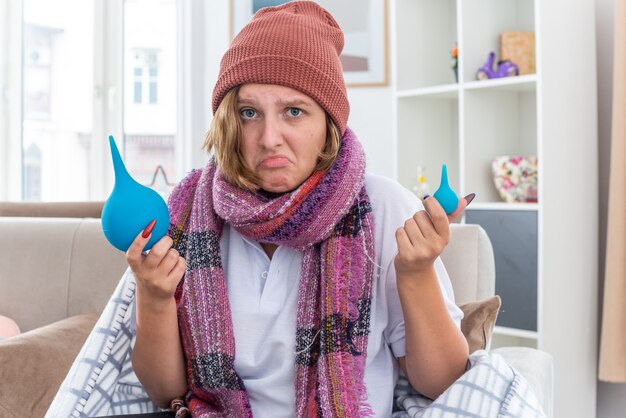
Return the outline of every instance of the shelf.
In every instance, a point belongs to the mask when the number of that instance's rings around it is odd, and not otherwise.
[[[535,331],[530,331],[511,328],[499,326],[494,326],[494,334],[530,339],[537,340],[538,338],[538,333]]]
[[[409,89],[399,90],[396,94],[397,98],[415,97],[452,98],[456,98],[458,93],[461,89],[468,91],[484,90],[488,90],[508,92],[534,92],[536,88],[537,75],[529,75],[487,80],[473,81],[461,84],[456,83]]]
[[[537,74],[532,74],[528,75],[500,78],[496,79],[471,81],[463,84],[463,88],[466,90],[491,89],[504,91],[519,92],[530,92],[536,89]]]
[[[489,237],[494,252],[495,292],[503,300],[490,347],[516,346],[540,348],[554,356],[555,368],[554,416],[585,417],[595,414],[595,392],[584,389],[597,383],[591,366],[574,368],[563,366],[573,362],[585,366],[594,355],[595,344],[588,344],[590,332],[595,334],[597,306],[593,273],[597,271],[597,226],[593,221],[582,224],[585,240],[567,239],[567,225],[596,215],[597,209],[591,200],[575,205],[566,214],[561,210],[562,202],[582,187],[597,183],[597,173],[593,170],[579,181],[571,181],[572,174],[595,158],[597,153],[596,92],[593,61],[595,44],[587,41],[589,30],[593,31],[593,1],[584,1],[563,20],[563,12],[569,5],[567,1],[513,0],[395,0],[393,4],[391,47],[392,55],[392,118],[394,125],[393,169],[397,179],[410,190],[416,182],[417,167],[424,174],[431,188],[436,187],[442,163],[447,163],[451,187],[462,195],[476,192],[476,198],[466,210],[462,222],[481,225]],[[494,157],[537,156],[539,200],[535,203],[506,203],[494,185],[492,169]],[[485,65],[490,52],[495,52],[495,61],[502,60],[500,41],[504,32],[533,32],[535,44],[534,68],[519,76],[476,81],[476,72]],[[455,63],[450,54],[455,44],[458,48],[458,80],[451,68]],[[571,327],[564,338],[555,338],[567,321],[585,326]],[[571,395],[580,401],[572,407]],[[563,298],[563,288],[568,288],[568,296]],[[567,103],[585,103],[583,107]]]
[[[490,349],[494,349],[504,347],[519,347],[538,348],[538,339],[529,338],[525,338],[517,336],[505,335],[495,332],[494,333],[491,340]]]
[[[478,202],[475,201],[466,209],[471,210],[498,210],[525,211],[537,211],[540,206],[536,203],[517,203],[495,202]]]
[[[412,89],[402,90],[397,92],[396,95],[399,98],[421,97],[444,98],[452,99],[456,99],[458,94],[459,88],[458,84],[454,83],[456,84],[451,84],[436,86]]]

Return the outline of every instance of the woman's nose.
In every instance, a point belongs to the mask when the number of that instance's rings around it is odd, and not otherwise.
[[[276,120],[276,118],[265,118],[263,122],[263,126],[261,134],[260,142],[264,147],[269,148],[275,147],[283,143],[280,121]]]

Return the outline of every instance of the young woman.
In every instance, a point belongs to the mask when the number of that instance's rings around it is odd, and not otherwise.
[[[365,157],[355,133],[347,127],[349,105],[339,57],[343,47],[343,33],[331,15],[314,2],[297,1],[260,10],[235,39],[223,58],[213,97],[214,118],[205,145],[215,155],[204,169],[190,172],[169,198],[172,223],[169,236],[160,240],[148,254],[142,252],[150,236],[150,227],[137,237],[126,256],[136,281],[136,341],[132,356],[133,369],[153,401],[165,408],[181,397],[193,416],[253,417],[390,417],[393,389],[401,368],[416,390],[434,399],[465,372],[469,348],[459,328],[462,312],[455,306],[450,283],[439,256],[450,238],[449,220],[458,216],[468,203],[464,198],[450,218],[432,196],[421,202],[395,182],[365,173]]]

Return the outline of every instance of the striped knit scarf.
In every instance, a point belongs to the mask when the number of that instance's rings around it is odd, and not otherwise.
[[[295,360],[296,413],[298,417],[335,417],[358,418],[371,416],[372,412],[367,402],[364,375],[369,328],[374,251],[373,222],[369,200],[364,187],[365,158],[357,137],[347,128],[336,162],[327,172],[315,172],[295,191],[275,197],[240,190],[223,180],[213,160],[202,170],[191,172],[173,192],[169,201],[172,223],[170,231],[176,247],[187,260],[187,271],[176,293],[180,330],[186,359],[189,390],[186,400],[193,417],[252,417],[251,408],[244,384],[234,368],[235,345],[225,277],[221,261],[219,241],[223,224],[228,223],[244,236],[259,242],[288,246],[303,251],[303,256],[297,306]]]

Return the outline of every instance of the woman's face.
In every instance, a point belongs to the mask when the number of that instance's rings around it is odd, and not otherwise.
[[[238,91],[238,111],[243,132],[240,148],[245,164],[259,178],[259,187],[267,192],[280,193],[294,190],[312,174],[319,160],[319,153],[324,149],[326,141],[326,114],[323,108],[307,95],[289,87],[264,84],[244,84]]]

